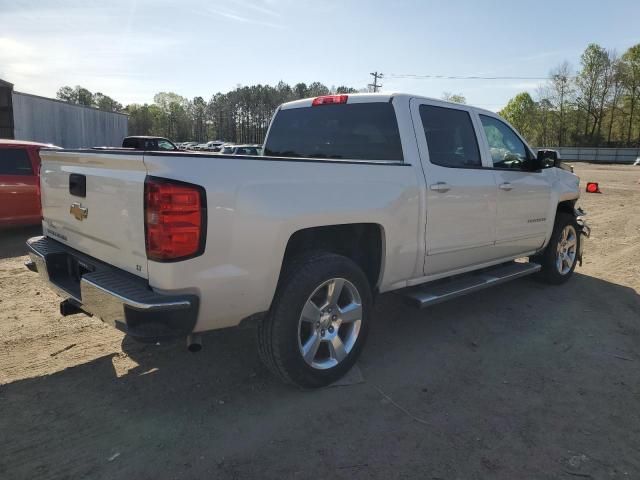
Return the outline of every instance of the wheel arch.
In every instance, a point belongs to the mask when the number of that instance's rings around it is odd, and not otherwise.
[[[383,275],[385,259],[385,234],[384,227],[377,223],[350,223],[318,226],[300,229],[292,233],[287,242],[278,280],[278,285],[283,277],[283,273],[288,263],[303,254],[318,251],[339,254],[351,259],[362,269],[369,281],[372,292],[377,291]]]
[[[548,244],[551,238],[555,224],[556,218],[559,211],[573,215],[575,211],[575,205],[578,199],[579,198],[574,198],[562,200],[555,195],[553,195],[554,199],[549,208],[549,212],[547,224],[547,230],[544,242],[539,251],[544,250]]]
[[[556,210],[556,216],[558,212],[562,212],[567,213],[573,215],[575,211],[575,205],[577,201],[577,199],[574,199],[570,200],[565,200],[558,203]],[[555,222],[555,217],[554,220]]]

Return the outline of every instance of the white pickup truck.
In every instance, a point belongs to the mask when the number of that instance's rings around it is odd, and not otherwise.
[[[575,205],[579,195],[579,178],[562,167],[554,151],[532,152],[520,135],[494,112],[406,94],[329,95],[280,105],[270,125],[262,156],[234,156],[110,149],[42,151],[41,186],[44,236],[29,239],[30,269],[37,271],[62,297],[61,314],[85,312],[117,326],[136,339],[154,341],[186,336],[191,350],[200,349],[200,332],[257,322],[259,352],[268,368],[285,380],[307,388],[334,382],[353,365],[363,347],[372,318],[373,299],[379,293],[395,291],[421,307],[534,272],[554,285],[568,280],[582,255],[582,236],[590,233]]]

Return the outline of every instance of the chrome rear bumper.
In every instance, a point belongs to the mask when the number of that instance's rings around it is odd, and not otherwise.
[[[34,237],[27,241],[31,263],[26,265],[31,271],[37,271],[45,282],[59,295],[78,309],[95,316],[140,340],[150,341],[185,336],[192,332],[196,322],[199,303],[197,295],[163,295],[152,290],[146,280],[104,263],[47,237]]]

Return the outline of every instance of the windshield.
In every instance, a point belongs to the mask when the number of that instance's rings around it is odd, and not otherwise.
[[[279,110],[270,129],[265,147],[265,155],[288,157],[370,160],[384,160],[403,161],[403,156],[397,122],[393,105],[387,102],[341,104]]]
[[[164,139],[160,139],[159,141],[158,139],[158,149],[161,150],[174,150],[176,149],[174,145],[169,141]]]

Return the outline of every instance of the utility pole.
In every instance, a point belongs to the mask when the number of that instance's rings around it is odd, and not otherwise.
[[[374,77],[374,81],[372,84],[368,84],[368,86],[373,88],[374,93],[378,92],[378,88],[382,88],[382,84],[377,84],[378,79],[382,79],[384,74],[376,72],[370,73],[370,75]]]
[[[565,96],[567,88],[568,80],[568,76],[562,73],[560,73],[553,76],[552,78],[556,86],[559,90],[560,124],[558,131],[559,136],[558,140],[559,146],[564,146],[564,108]]]

